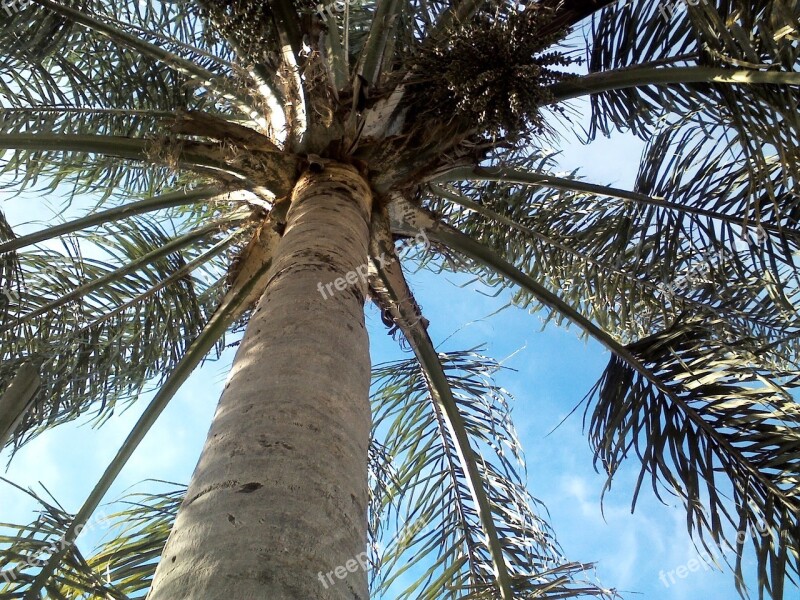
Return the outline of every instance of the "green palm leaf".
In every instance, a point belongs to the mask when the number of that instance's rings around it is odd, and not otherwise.
[[[628,349],[666,385],[661,390],[635,372],[623,361],[614,356],[600,381],[590,393],[593,404],[589,421],[589,434],[597,459],[609,476],[607,488],[622,459],[634,451],[643,463],[634,493],[634,506],[646,477],[650,479],[657,497],[665,492],[678,497],[687,509],[689,528],[705,549],[723,541],[736,551],[735,572],[738,588],[745,589],[742,561],[746,546],[752,544],[759,567],[758,594],[782,597],[785,578],[794,579],[800,570],[800,557],[796,551],[800,538],[800,507],[797,496],[800,467],[800,409],[791,394],[799,386],[796,372],[777,373],[760,367],[756,354],[744,347],[731,347],[714,339],[706,322],[686,321],[629,345]],[[732,500],[736,510],[728,509]]]
[[[47,558],[58,552],[62,552],[62,560],[51,582],[46,588],[47,597],[61,599],[78,600],[101,597],[116,600],[128,600],[126,596],[104,582],[103,574],[93,570],[75,543],[75,537],[67,534],[71,516],[57,502],[48,500],[31,490],[26,490],[3,478],[3,482],[16,488],[31,497],[39,507],[37,519],[30,524],[18,525],[4,523],[0,526],[5,530],[0,536],[0,542],[4,547],[0,554],[0,597],[7,600],[22,598],[36,576],[36,572]]]
[[[195,270],[209,266],[194,261],[204,253],[206,262],[218,253],[207,254],[220,240],[220,225],[210,226],[172,240],[156,221],[140,216],[130,222],[107,226],[102,235],[82,234],[83,239],[90,241],[97,259],[82,256],[80,243],[64,246],[72,254],[60,255],[49,250],[18,253],[23,270],[24,290],[13,307],[15,315],[3,330],[1,381],[8,382],[21,364],[30,362],[37,367],[44,383],[16,433],[17,444],[49,427],[75,419],[88,411],[101,422],[113,413],[116,404],[136,397],[146,384],[168,372],[181,357],[189,340],[196,336],[219,299],[219,290],[189,276],[189,271],[166,287],[161,283],[192,262]],[[228,222],[234,231],[242,232],[241,219]],[[125,368],[120,367],[121,352],[125,357]],[[73,349],[69,352],[62,352],[66,343]],[[218,265],[216,279],[220,278]]]
[[[160,389],[76,515],[29,491],[41,514],[32,525],[8,525],[0,543],[0,564],[15,568],[0,597],[143,598],[184,494],[178,486],[136,497],[115,517],[126,525],[94,557],[86,559],[71,541],[95,510],[140,441],[190,372],[230,333],[246,328],[252,306],[276,277],[268,274],[300,172],[325,173],[329,161],[352,165],[372,191],[369,290],[392,334],[399,330],[416,358],[382,365],[374,372],[370,518],[374,592],[399,598],[562,598],[615,593],[587,582],[586,565],[565,560],[527,485],[521,450],[510,419],[510,396],[493,381],[499,365],[473,351],[438,354],[398,259],[395,241],[427,231],[433,249],[402,257],[415,265],[471,273],[499,292],[512,287],[514,303],[558,323],[573,323],[614,354],[587,407],[590,440],[611,481],[626,455],[642,461],[633,504],[648,472],[656,495],[669,492],[686,505],[689,527],[699,544],[735,547],[737,587],[745,594],[741,560],[750,547],[758,560],[758,594],[779,599],[798,574],[799,422],[796,402],[800,229],[797,212],[800,80],[799,16],[795,0],[702,2],[673,13],[665,3],[551,0],[526,5],[470,0],[370,0],[321,8],[312,0],[112,2],[108,0],[34,0],[0,12],[0,185],[38,204],[65,195],[65,213],[20,237],[0,213],[0,444],[19,445],[55,426],[88,415],[98,426],[153,385]],[[562,129],[577,131],[571,101],[588,96],[592,112],[586,141],[614,131],[631,131],[648,142],[634,187],[626,190],[561,172],[540,144],[555,142]],[[585,34],[586,73],[574,44]],[[95,207],[76,219],[72,202]]]
[[[376,554],[375,591],[400,598],[482,598],[497,597],[493,559],[481,526],[480,508],[474,503],[468,478],[462,468],[456,444],[438,408],[432,404],[426,376],[415,360],[404,360],[375,367],[375,432],[385,452],[391,457],[392,480],[381,482],[385,487],[376,537],[389,543]],[[474,449],[477,468],[483,481],[493,481],[486,489],[492,518],[496,526],[515,597],[547,591],[555,597],[566,598],[581,595],[614,595],[610,592],[579,581],[572,585],[568,582],[592,566],[564,560],[549,525],[534,511],[540,504],[526,492],[524,464],[516,435],[511,424],[508,394],[490,381],[498,365],[472,351],[438,354],[463,423],[464,430]],[[410,570],[415,574],[406,588],[400,587],[399,578]]]
[[[103,574],[105,580],[131,600],[143,599],[149,589],[157,562],[166,543],[179,507],[185,496],[186,490],[185,486],[168,482],[147,482],[158,484],[155,488],[167,488],[162,491],[135,492],[128,495],[121,500],[125,508],[108,516],[108,520],[112,522],[111,527],[115,529],[113,538],[104,543],[87,561],[88,566],[97,573]]]

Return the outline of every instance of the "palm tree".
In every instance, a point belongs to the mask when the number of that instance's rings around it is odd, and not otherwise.
[[[565,560],[523,482],[519,450],[491,360],[470,352],[438,353],[402,267],[471,272],[496,289],[513,288],[516,305],[578,327],[611,351],[609,366],[586,400],[586,424],[597,462],[611,479],[629,454],[642,462],[633,503],[647,477],[656,493],[678,496],[698,545],[733,546],[739,559],[750,545],[758,561],[758,594],[778,598],[800,567],[800,413],[792,392],[798,381],[798,229],[800,10],[794,0],[710,0],[684,6],[604,0],[544,0],[524,5],[491,1],[383,0],[318,5],[311,0],[213,1],[5,0],[0,11],[0,143],[3,184],[15,192],[65,193],[78,204],[93,199],[87,214],[18,237],[1,217],[0,439],[17,449],[33,437],[87,413],[101,423],[155,381],[159,389],[82,507],[73,515],[41,497],[41,517],[2,538],[3,598],[149,598],[153,600],[244,598],[369,598],[414,574],[398,598],[558,598],[615,595],[582,579],[586,566]],[[94,557],[84,558],[73,543],[129,457],[194,367],[241,331],[241,343],[191,483],[137,498],[117,516],[128,527]],[[592,102],[586,142],[613,131],[630,131],[647,142],[634,189],[621,189],[558,173],[546,149],[565,129],[580,132],[572,100]],[[371,369],[363,310],[369,297],[414,357]],[[742,568],[737,560],[734,583],[745,594]]]

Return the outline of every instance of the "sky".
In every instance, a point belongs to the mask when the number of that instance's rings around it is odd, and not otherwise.
[[[677,502],[662,506],[646,487],[633,515],[629,507],[639,465],[631,460],[619,473],[601,508],[600,498],[606,478],[593,470],[591,449],[582,430],[581,409],[548,436],[597,381],[609,359],[608,353],[594,342],[580,340],[576,328],[543,327],[542,316],[512,307],[490,316],[509,301],[508,293],[493,298],[469,278],[420,272],[409,275],[413,291],[431,323],[429,331],[440,351],[464,350],[484,344],[484,352],[510,368],[499,373],[497,382],[513,396],[513,418],[527,458],[528,482],[531,493],[549,508],[549,518],[567,559],[598,564],[590,577],[605,586],[621,590],[626,598],[692,600],[737,599],[731,574],[698,567],[696,551],[686,531],[685,514]],[[140,398],[129,410],[116,414],[101,429],[93,429],[85,419],[56,429],[26,445],[15,457],[4,475],[19,484],[40,490],[39,481],[70,511],[76,512],[144,407],[148,398]],[[232,356],[230,350],[218,362],[208,362],[195,372],[162,415],[107,496],[106,502],[117,498],[146,479],[188,482],[202,447]],[[643,144],[622,134],[612,139],[600,139],[586,147],[574,142],[567,143],[557,160],[566,171],[578,167],[589,182],[631,187]],[[374,364],[407,356],[387,334],[376,310],[370,307],[366,312]],[[0,484],[0,522],[27,522],[33,519],[33,505],[24,495]],[[47,217],[46,200],[27,197],[2,203],[12,223]],[[105,533],[99,524],[81,539],[81,547],[90,548]],[[7,461],[7,452],[0,457],[2,464]]]

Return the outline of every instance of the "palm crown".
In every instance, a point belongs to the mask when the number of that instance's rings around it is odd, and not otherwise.
[[[583,565],[561,561],[555,540],[524,486],[519,451],[502,390],[491,381],[494,362],[470,352],[438,354],[397,259],[396,243],[424,233],[429,245],[401,255],[405,263],[476,273],[492,287],[513,287],[515,304],[577,326],[610,350],[613,358],[587,400],[587,425],[598,463],[612,478],[624,457],[635,453],[642,465],[635,496],[646,479],[681,498],[699,544],[736,544],[735,532],[768,528],[770,535],[752,537],[759,568],[758,593],[781,599],[785,580],[798,573],[800,540],[800,414],[792,393],[797,381],[798,134],[799,5],[790,0],[704,2],[668,13],[656,2],[545,0],[523,6],[500,2],[388,0],[318,6],[309,0],[108,2],[104,0],[6,2],[0,12],[0,138],[3,183],[16,192],[35,189],[97,199],[86,216],[18,237],[0,213],[0,391],[0,439],[16,448],[35,436],[87,413],[101,422],[155,380],[159,391],[86,503],[74,517],[42,499],[42,518],[10,535],[0,566],[20,571],[0,597],[144,597],[182,496],[180,488],[147,497],[119,515],[131,528],[86,561],[74,546],[48,547],[53,537],[70,539],[95,509],[138,442],[191,371],[231,333],[245,328],[284,229],[289,197],[300,173],[345,163],[360,173],[376,195],[370,223],[369,291],[389,327],[399,331],[415,356],[373,371],[370,533],[393,541],[375,555],[374,591],[387,590],[410,565],[419,576],[401,598],[518,598],[613,594],[581,581]],[[631,131],[647,142],[633,190],[619,189],[560,173],[543,146],[574,125],[571,100],[586,96],[592,101],[587,141],[616,130]],[[385,522],[411,513],[418,524],[397,534]],[[46,555],[42,568],[20,567],[25,556]]]

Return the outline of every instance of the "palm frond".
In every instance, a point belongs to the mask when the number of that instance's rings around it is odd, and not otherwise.
[[[658,133],[663,143],[651,145],[642,162],[645,171],[662,169],[669,156],[663,153],[665,137],[675,141],[694,137],[698,127],[704,131],[706,151],[710,151],[718,162],[717,167],[726,171],[730,163],[747,172],[750,198],[754,206],[768,197],[774,204],[781,193],[772,186],[774,178],[788,185],[800,176],[796,151],[800,144],[800,122],[796,109],[800,96],[797,80],[800,55],[796,42],[800,28],[800,18],[792,2],[746,2],[739,0],[717,0],[678,10],[667,3],[617,3],[605,8],[594,29],[591,44],[591,78],[636,79],[648,73],[650,83],[679,72],[693,69],[726,71],[731,75],[741,71],[743,85],[726,85],[712,80],[678,83],[656,89],[641,81],[634,87],[592,95],[593,112],[590,139],[600,132],[607,134],[613,128],[625,130],[631,128],[645,140]],[[792,85],[776,86],[755,84],[779,78],[791,78]],[[670,176],[681,177],[680,167],[696,167],[679,160]],[[704,185],[702,174],[697,183]]]
[[[10,315],[10,307],[13,302],[18,300],[21,290],[21,268],[16,253],[10,252],[0,254],[0,327],[4,326]],[[7,220],[5,214],[0,210],[0,243],[12,240],[15,236],[12,226]]]
[[[715,187],[690,176],[665,175],[658,169],[640,175],[640,191],[628,192],[552,175],[549,157],[535,153],[518,159],[527,163],[527,169],[478,169],[472,176],[460,168],[445,177],[485,180],[481,185],[466,182],[446,188],[431,187],[435,200],[430,206],[469,236],[494,249],[620,340],[633,340],[665,327],[683,314],[727,318],[734,338],[756,336],[770,341],[793,336],[799,322],[796,317],[798,273],[793,257],[800,243],[800,232],[793,223],[796,199],[780,181],[774,182],[781,201],[767,205],[766,201],[748,213],[746,173],[741,169],[722,170],[712,156],[702,168]],[[700,152],[691,146],[684,159],[689,162]],[[785,360],[794,350],[789,345],[781,349]],[[668,161],[668,173],[681,172]],[[752,234],[754,224],[760,233],[756,240]],[[509,224],[518,234],[507,236]],[[468,211],[453,208],[453,204],[468,207]],[[678,197],[663,198],[672,190]],[[679,155],[672,162],[685,160]]]
[[[151,194],[158,190],[175,186],[178,181],[174,169],[166,167],[143,166],[140,161],[152,162],[148,159],[148,148],[152,147],[152,143],[145,140],[124,137],[82,136],[71,134],[54,135],[36,132],[14,133],[12,122],[12,133],[0,132],[0,149],[3,153],[0,171],[7,183],[5,187],[14,189],[17,194],[27,190],[39,192],[55,192],[60,182],[73,183],[77,192],[99,193],[102,198],[107,198],[117,190],[135,194]]]
[[[186,84],[190,87],[201,87],[227,102],[260,125],[266,127],[266,123],[246,96],[241,94],[233,82],[226,77],[217,75],[202,66],[203,58],[208,60],[208,56],[192,56],[196,60],[187,59],[166,49],[163,44],[154,44],[144,40],[140,30],[130,33],[122,27],[117,26],[113,19],[104,19],[87,6],[77,9],[49,0],[34,0],[35,3],[54,13],[60,18],[79,25],[90,32],[89,37],[94,40],[108,40],[114,45],[129,51],[133,51],[146,58],[166,66],[170,70],[186,78]]]
[[[238,182],[240,188],[248,177],[241,168],[227,164],[228,159],[224,150],[215,144],[179,140],[175,142],[163,137],[159,139],[140,139],[115,136],[68,134],[54,135],[39,133],[5,134],[0,131],[0,150],[12,150],[11,156],[0,165],[0,175],[9,176],[8,186],[20,192],[33,185],[43,176],[47,182],[45,189],[55,191],[61,182],[73,182],[75,193],[99,193],[104,200],[120,189],[130,195],[159,193],[164,189],[175,189],[184,183],[174,168],[180,167],[210,176],[227,183]],[[273,182],[264,180],[263,173],[257,173],[254,180],[269,188],[273,187]],[[259,167],[267,166],[259,161]],[[282,189],[278,183],[276,190]]]
[[[2,480],[29,495],[39,506],[39,515],[33,523],[25,525],[2,524],[7,531],[0,539],[5,546],[0,552],[0,577],[5,582],[0,584],[0,599],[20,598],[29,589],[33,571],[51,553],[61,547],[68,547],[61,565],[45,588],[49,597],[67,600],[88,600],[93,597],[111,600],[137,600],[145,598],[158,560],[186,491],[185,486],[169,482],[148,481],[150,490],[146,492],[131,492],[111,505],[121,504],[123,508],[111,514],[97,515],[82,530],[87,531],[100,524],[107,531],[105,537],[111,537],[97,549],[92,556],[85,556],[76,545],[76,539],[67,538],[67,525],[75,518],[55,503],[30,490],[23,490],[9,481]]]
[[[30,406],[32,400],[41,383],[37,370],[32,364],[24,363],[19,368],[8,386],[0,397],[0,448],[4,447],[7,442],[21,422]]]
[[[0,599],[7,600],[24,598],[42,564],[56,553],[61,553],[61,560],[53,578],[44,589],[48,597],[63,600],[82,600],[90,598],[106,598],[110,600],[129,600],[126,596],[104,581],[103,573],[99,573],[91,567],[76,544],[77,534],[67,531],[72,518],[56,501],[50,501],[32,490],[26,490],[4,478],[0,478],[5,483],[28,495],[39,506],[38,517],[32,523],[23,525],[2,523],[0,537]]]
[[[384,312],[390,314],[413,349],[428,382],[431,397],[436,404],[435,411],[441,426],[441,434],[450,438],[454,455],[459,461],[451,465],[451,469],[458,468],[466,480],[466,486],[471,492],[470,498],[484,534],[495,577],[489,588],[496,590],[502,600],[511,600],[513,594],[511,580],[488,498],[483,487],[483,482],[464,423],[463,418],[456,405],[452,390],[426,329],[426,322],[408,287],[391,240],[388,215],[380,212],[372,216],[370,250],[376,272],[371,285]],[[473,574],[474,580],[484,583],[478,575]]]
[[[778,341],[766,344],[764,336],[731,339],[729,321],[682,314],[671,326],[623,346],[572,307],[497,254],[463,234],[435,222],[429,214],[406,207],[404,221],[413,227],[426,226],[430,236],[516,283],[610,349],[615,356],[595,390],[600,398],[592,422],[592,440],[611,478],[632,448],[644,465],[635,490],[634,503],[646,471],[652,474],[654,488],[660,483],[683,500],[688,512],[689,529],[705,547],[709,538],[719,546],[731,543],[731,525],[738,528],[736,577],[742,591],[741,562],[746,536],[757,530],[765,533],[753,542],[758,563],[760,593],[766,589],[772,598],[782,598],[783,584],[797,574],[800,513],[797,496],[800,467],[795,449],[800,441],[800,409],[791,394],[800,377],[793,353],[787,358],[770,354]]]
[[[186,487],[172,482],[147,482],[163,489],[157,492],[152,491],[131,493],[119,501],[127,507],[106,517],[114,536],[105,543],[86,561],[89,567],[104,576],[104,580],[132,600],[145,599],[160,557],[175,520],[179,508],[186,494]]]
[[[632,67],[634,71],[648,65],[669,65],[692,64],[721,67],[747,67],[757,71],[768,68],[768,72],[796,70],[800,55],[793,41],[800,29],[797,13],[785,2],[747,2],[740,0],[715,0],[676,10],[666,3],[614,3],[605,8],[593,26],[590,42],[590,71],[595,73]],[[664,111],[691,112],[697,108],[697,92],[707,101],[707,109],[718,117],[727,114],[772,119],[771,114],[787,117],[788,121],[781,120],[781,127],[770,127],[775,131],[789,127],[797,133],[792,112],[797,101],[796,90],[786,88],[769,90],[757,87],[728,90],[723,86],[696,86],[688,85],[655,90],[643,88],[608,94],[599,94],[593,97],[593,132],[609,132],[610,127],[632,128],[643,137]]]
[[[415,358],[376,366],[373,395],[375,434],[389,458],[393,479],[381,482],[383,505],[373,509],[381,513],[372,537],[387,544],[373,549],[376,568],[373,589],[396,598],[501,598],[495,582],[496,574],[479,515],[456,446],[432,399],[427,377]],[[543,508],[527,492],[521,451],[510,420],[508,394],[490,381],[499,366],[472,351],[438,354],[469,439],[501,541],[504,560],[508,566],[514,599],[539,595],[566,598],[582,595],[614,595],[586,582],[575,581],[590,565],[566,561],[560,552],[551,529],[534,510]],[[399,578],[412,576],[410,585]]]
[[[180,107],[202,108],[202,103],[193,99],[193,94],[185,85],[188,78],[173,69],[164,69],[157,59],[105,38],[54,11],[32,2],[8,14],[5,10],[0,25],[0,44],[4,49],[0,62],[0,66],[9,78],[2,81],[3,102],[6,107],[19,108],[38,106],[65,106],[102,109],[173,110]],[[92,8],[101,9],[100,2],[87,2],[74,3],[75,9],[62,5],[53,5],[64,10],[92,14]],[[174,10],[168,10],[163,15],[175,15]],[[179,3],[158,3],[165,6]]]
[[[178,280],[173,275],[201,256],[209,260],[220,251],[209,252],[220,240],[220,227],[205,227],[200,234],[190,233],[177,245],[156,221],[140,216],[129,221],[107,226],[102,235],[81,233],[74,245],[65,244],[67,255],[44,249],[17,254],[24,272],[24,291],[11,306],[16,316],[9,319],[1,334],[3,355],[0,379],[5,386],[21,363],[32,362],[39,370],[43,385],[15,435],[17,445],[45,429],[92,411],[100,422],[112,414],[117,402],[134,398],[147,383],[172,369],[188,345],[186,340],[195,337],[220,298],[214,286],[189,278],[187,272]],[[245,231],[235,220],[227,225],[235,233]],[[194,263],[195,269],[205,268],[208,263]],[[84,251],[100,258],[84,256]],[[81,245],[80,239],[91,243]]]
[[[211,187],[202,187],[192,190],[184,190],[165,194],[107,209],[103,211],[93,211],[86,216],[55,226],[51,226],[37,232],[18,237],[14,237],[0,244],[0,255],[13,252],[27,246],[39,243],[92,227],[143,214],[180,206],[184,206],[202,202],[212,204],[222,201],[227,201],[242,197],[235,193],[227,195],[222,189]]]
[[[796,581],[800,566],[800,501],[800,407],[792,395],[800,381],[797,371],[779,373],[762,368],[756,354],[760,349],[728,345],[714,338],[713,329],[705,322],[688,320],[633,343],[626,347],[665,384],[659,389],[615,355],[589,396],[593,406],[587,406],[590,441],[610,483],[622,460],[635,452],[643,464],[634,492],[633,506],[647,477],[659,499],[665,492],[680,499],[687,511],[689,529],[707,551],[710,544],[727,545],[737,553],[734,569],[738,589],[745,591],[742,560],[750,541],[757,561],[759,597],[783,598],[784,581]]]
[[[66,540],[75,539],[75,532],[80,530],[96,510],[105,495],[152,426],[189,376],[211,350],[236,318],[240,315],[256,285],[267,271],[270,263],[265,263],[253,278],[232,294],[226,297],[177,362],[133,427],[113,459],[79,510],[71,520],[64,535]],[[69,548],[63,548],[50,555],[26,591],[32,597],[38,597],[39,591],[48,586]]]

